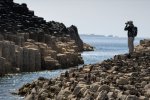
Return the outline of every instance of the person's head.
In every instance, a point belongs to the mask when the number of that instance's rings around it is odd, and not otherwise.
[[[133,21],[128,21],[129,26],[133,26]]]

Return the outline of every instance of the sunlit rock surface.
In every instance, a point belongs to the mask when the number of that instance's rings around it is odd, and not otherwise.
[[[44,100],[149,100],[150,96],[150,40],[141,40],[140,44],[139,45],[135,47],[135,51],[134,53],[130,55],[126,54],[118,55],[114,56],[114,58],[105,60],[101,63],[86,65],[82,67],[78,68],[72,68],[67,71],[56,78],[52,79],[46,79],[42,77],[41,77],[33,82],[25,85],[21,88],[18,90],[18,94],[26,97],[24,98],[28,100],[31,98],[31,97],[35,99]]]
[[[69,27],[67,27],[62,23],[57,22],[53,21],[47,22],[41,17],[34,15],[34,11],[29,10],[29,9],[25,3],[21,4],[21,5],[13,2],[13,0],[0,0],[0,76],[6,73],[10,73],[28,71],[51,70],[49,69],[67,68],[72,66],[76,66],[80,64],[83,64],[83,61],[79,52],[81,52],[87,48],[91,48],[90,47],[89,45],[84,45],[82,40],[81,40],[79,36],[77,27],[73,25]]]

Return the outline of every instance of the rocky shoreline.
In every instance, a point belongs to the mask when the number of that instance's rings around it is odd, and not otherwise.
[[[85,65],[83,67],[79,68],[72,68],[67,71],[56,78],[52,79],[47,79],[43,77],[41,77],[31,83],[26,84],[18,90],[18,94],[24,96],[25,96],[25,100],[149,100],[150,98],[150,40],[140,40],[140,45],[136,46],[135,48],[135,52],[131,55],[130,56],[127,54],[117,55],[110,59],[104,60],[103,62],[95,64]]]
[[[94,49],[90,46],[84,43],[83,42],[80,38],[77,27],[73,25],[69,27],[67,27],[62,23],[57,22],[53,21],[47,22],[41,17],[34,15],[34,11],[29,10],[29,9],[25,3],[21,4],[14,3],[13,0],[1,0],[0,3],[0,76],[4,75],[8,73],[25,72],[37,71],[42,70],[48,70],[62,68],[67,68],[72,66],[76,66],[80,64],[83,64],[84,62],[81,56],[80,52],[88,50],[92,50]]]

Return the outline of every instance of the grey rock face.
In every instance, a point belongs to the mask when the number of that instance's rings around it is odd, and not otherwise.
[[[0,3],[0,53],[0,57],[1,57],[5,58],[6,62],[5,66],[6,66],[5,70],[6,69],[5,73],[7,74],[7,72],[11,73],[21,71],[19,72],[28,71],[48,70],[62,68],[66,68],[79,65],[84,63],[82,58],[79,52],[84,51],[82,50],[87,50],[86,48],[91,46],[84,45],[82,40],[80,38],[77,27],[73,25],[71,27],[67,27],[62,23],[57,22],[53,21],[47,22],[42,18],[34,15],[34,11],[29,10],[29,9],[25,3],[21,4],[14,3],[13,0],[1,0]],[[61,56],[58,54],[62,54]]]
[[[134,95],[128,95],[126,99],[127,100],[138,100],[138,97]]]
[[[107,92],[108,91],[101,91],[96,99],[97,100],[107,100],[108,99]]]
[[[0,57],[0,75],[3,75],[5,72],[5,65],[6,59],[2,57]]]

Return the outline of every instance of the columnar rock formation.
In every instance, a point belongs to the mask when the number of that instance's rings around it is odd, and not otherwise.
[[[83,63],[81,56],[78,52],[79,52],[83,51],[85,47],[83,43],[78,34],[78,30],[77,30],[76,26],[71,25],[73,26],[67,28],[63,23],[61,23],[53,21],[47,22],[42,18],[34,15],[34,11],[29,10],[26,4],[25,3],[21,4],[22,5],[13,2],[13,0],[0,0],[0,75],[5,74],[3,73],[22,71],[36,71],[44,69],[48,69],[65,68],[78,65]]]
[[[150,96],[150,40],[141,40],[140,45],[139,45],[135,48],[135,52],[131,55],[130,56],[126,54],[122,55],[118,55],[114,56],[114,58],[106,60],[105,60],[101,63],[96,64],[92,65],[84,65],[83,67],[79,68],[72,68],[64,73],[63,73],[58,77],[54,79],[46,79],[42,77],[40,77],[37,81],[36,79],[33,83],[29,83],[25,85],[21,88],[19,90],[19,95],[21,95],[25,96],[25,99],[28,100],[34,99],[35,100],[149,100]]]

